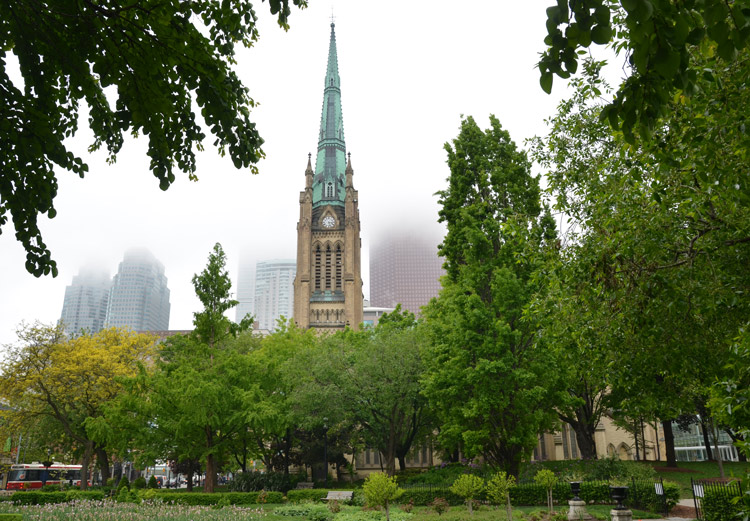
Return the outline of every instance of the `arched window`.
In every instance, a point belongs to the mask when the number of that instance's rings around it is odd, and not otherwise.
[[[315,247],[314,256],[314,279],[315,281],[314,286],[315,290],[321,290],[321,283],[322,279],[321,268],[321,248],[319,244]]]
[[[325,284],[324,289],[328,290],[332,289],[332,253],[330,244],[326,245],[325,258]]]
[[[330,181],[327,185],[326,193],[326,197],[328,198],[332,198],[333,196],[333,185]]]
[[[343,281],[342,272],[343,264],[341,244],[337,244],[335,254],[335,290],[340,291],[342,290],[342,279]]]

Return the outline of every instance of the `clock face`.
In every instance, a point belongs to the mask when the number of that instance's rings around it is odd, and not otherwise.
[[[335,220],[332,216],[328,215],[328,216],[324,217],[322,221],[322,225],[327,228],[333,228],[335,224]]]

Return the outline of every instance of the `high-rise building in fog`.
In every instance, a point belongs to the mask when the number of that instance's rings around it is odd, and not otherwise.
[[[142,249],[133,249],[126,252],[112,283],[105,327],[122,327],[138,331],[169,330],[170,300],[170,292],[168,288],[163,264],[156,259],[149,251]]]
[[[393,308],[400,303],[403,309],[419,314],[420,308],[428,303],[430,299],[437,296],[441,288],[439,280],[444,273],[442,266],[443,260],[437,255],[437,245],[439,241],[432,241],[417,232],[397,232],[370,242],[370,305],[376,307]]]
[[[64,326],[66,335],[70,337],[76,336],[84,332],[93,334],[101,330],[104,326],[106,315],[109,295],[112,283],[111,275],[106,272],[91,268],[83,268],[73,277],[71,285],[66,287],[62,312],[60,321]]]
[[[248,259],[246,255],[241,254],[238,274],[236,300],[239,302],[235,309],[236,316],[234,321],[238,323],[247,315],[254,315],[255,279],[255,273],[254,266]]]
[[[296,261],[292,259],[278,260],[264,261],[256,263],[255,282],[254,312],[259,329],[275,330],[278,319],[283,316],[288,319],[293,318],[294,290],[293,286],[296,273]]]

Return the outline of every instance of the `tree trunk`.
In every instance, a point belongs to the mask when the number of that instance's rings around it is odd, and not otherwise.
[[[672,427],[671,420],[662,420],[662,426],[664,433],[665,451],[665,455],[667,459],[667,467],[677,467],[676,456],[674,442],[674,437]]]
[[[718,445],[718,431],[716,427],[713,419],[710,419],[710,424],[712,436],[713,436],[715,451],[716,462],[717,462],[721,479],[725,479],[725,475],[723,465],[723,460],[721,452]]]
[[[571,427],[575,432],[577,444],[582,459],[587,460],[594,460],[598,458],[597,454],[595,438],[595,426],[591,425],[591,424],[578,421],[573,422],[568,422]]]
[[[405,459],[404,455],[400,454],[398,456],[399,467],[401,471],[405,471],[406,470],[406,466]]]
[[[506,494],[506,507],[507,521],[512,521],[513,517],[512,516],[512,507],[510,498],[510,494]]]
[[[81,473],[80,490],[88,490],[89,470],[91,460],[94,450],[92,441],[86,441],[81,465],[82,465]]]
[[[700,420],[701,429],[703,440],[704,446],[706,451],[707,459],[710,461],[714,461],[714,459],[708,434],[708,430],[703,417],[701,415]]]
[[[215,487],[217,479],[217,469],[216,456],[213,454],[208,454],[206,458],[206,468],[204,484],[204,492],[208,493],[212,493],[215,491]]]
[[[110,476],[110,471],[108,457],[106,451],[103,447],[97,447],[96,451],[97,461],[99,467],[101,472],[102,478],[102,482],[105,486]]]
[[[187,490],[188,492],[192,492],[193,488],[193,478],[194,472],[191,467],[187,474],[186,481]]]

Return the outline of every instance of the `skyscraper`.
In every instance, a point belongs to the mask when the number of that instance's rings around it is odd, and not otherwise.
[[[370,253],[370,301],[372,306],[392,308],[400,303],[402,308],[419,315],[420,308],[428,303],[430,299],[437,296],[441,288],[439,279],[443,275],[442,260],[437,253],[437,241],[432,241],[419,233],[394,231],[394,233],[371,242]]]
[[[358,194],[353,185],[353,170],[350,155],[348,161],[345,146],[335,31],[335,24],[331,23],[330,42],[324,88],[324,95],[315,170],[313,170],[310,155],[305,173],[305,189],[300,195],[300,217],[298,223],[297,274],[294,284],[294,319],[301,328],[342,329],[347,326],[358,328],[363,319],[363,303],[361,269],[361,248]]]
[[[69,337],[77,336],[84,332],[93,334],[101,330],[104,326],[106,315],[109,295],[112,283],[112,279],[110,273],[93,268],[87,267],[80,270],[78,275],[73,277],[71,285],[66,287],[62,312],[60,322],[64,324],[65,332]]]
[[[240,259],[237,283],[237,293],[236,300],[239,302],[235,311],[235,322],[239,323],[246,315],[255,315],[254,301],[255,295],[255,275],[254,266],[248,259],[246,255],[241,254]]]
[[[256,266],[254,304],[256,321],[260,329],[275,330],[278,320],[282,316],[288,319],[293,317],[293,296],[294,290],[293,285],[296,272],[296,262],[292,259],[286,260],[275,260],[258,262]]]
[[[114,277],[107,310],[106,327],[122,327],[138,331],[168,330],[169,324],[170,304],[169,300],[170,292],[167,286],[167,278],[164,273],[164,266],[146,249],[131,249],[125,253],[123,261],[119,265],[118,273]]]

